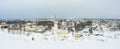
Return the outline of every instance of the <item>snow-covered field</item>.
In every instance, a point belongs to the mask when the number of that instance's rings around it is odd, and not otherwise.
[[[56,39],[52,40],[43,40],[38,37],[35,38],[35,40],[31,40],[32,38],[32,34],[31,36],[27,36],[23,34],[20,35],[16,34],[11,34],[10,32],[10,34],[6,31],[1,31],[0,29],[0,49],[119,49],[120,47],[120,37],[118,36],[114,38],[112,38],[108,36],[107,35],[109,34],[106,34],[106,37],[97,37],[93,36],[87,37],[88,36],[84,37],[81,37],[81,38],[77,40],[73,40],[72,37],[70,39],[61,41],[59,40],[54,40]],[[120,33],[120,32],[117,31],[116,33]],[[35,34],[34,34],[34,35],[38,36]],[[53,35],[52,39],[54,37]]]

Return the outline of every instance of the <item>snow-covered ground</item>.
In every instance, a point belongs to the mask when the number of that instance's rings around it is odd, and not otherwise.
[[[109,34],[104,34],[106,35],[105,37],[99,36],[98,37],[92,36],[87,37],[89,36],[87,36],[79,38],[81,39],[75,40],[71,37],[70,36],[68,40],[62,40],[64,41],[59,40],[55,40],[59,37],[56,37],[59,35],[55,36],[51,36],[48,38],[53,38],[55,39],[42,40],[44,39],[40,38],[40,36],[36,34],[32,34],[31,36],[27,36],[23,34],[19,35],[20,34],[13,34],[9,33],[6,31],[1,31],[0,29],[0,49],[118,49],[120,48],[119,44],[120,46],[120,37],[110,38],[112,37],[106,36]],[[31,40],[32,38],[32,36],[36,36],[35,40]],[[120,33],[120,32],[116,31],[116,33],[119,33]],[[119,34],[115,34],[117,35]]]

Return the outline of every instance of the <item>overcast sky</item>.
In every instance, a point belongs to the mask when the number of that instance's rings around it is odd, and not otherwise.
[[[67,18],[71,17],[76,18],[117,18],[117,19],[119,18],[120,20],[120,0],[0,0],[0,18],[51,18],[51,16],[54,17],[55,15],[59,18]]]

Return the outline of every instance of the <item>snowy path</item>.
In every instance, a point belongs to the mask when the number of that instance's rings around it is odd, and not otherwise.
[[[37,41],[36,39],[36,41],[32,41],[31,38],[32,37],[28,37],[24,35],[10,34],[9,34],[5,32],[5,33],[2,31],[0,31],[0,49],[119,49],[120,48],[119,44],[120,46],[120,38],[116,39],[107,39],[107,41],[106,42],[102,42],[94,40],[80,40],[66,41],[50,41],[46,40],[42,41],[41,39],[41,41]]]

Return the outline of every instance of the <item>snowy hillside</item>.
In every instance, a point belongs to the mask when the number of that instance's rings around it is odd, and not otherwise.
[[[27,36],[23,34],[19,35],[20,34],[10,34],[6,31],[0,31],[0,49],[119,49],[120,48],[119,44],[120,46],[120,38],[118,37],[114,38],[106,37],[94,37],[96,36],[84,37],[85,38],[82,37],[78,40],[73,40],[72,38],[68,40],[62,40],[64,41],[56,40],[41,40],[37,37],[36,36],[35,40],[31,40],[33,35],[29,36]],[[120,33],[119,31],[118,33]]]

